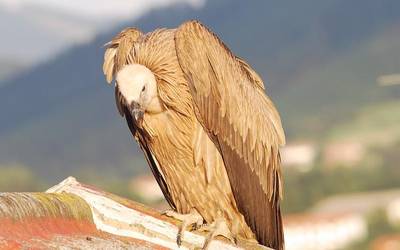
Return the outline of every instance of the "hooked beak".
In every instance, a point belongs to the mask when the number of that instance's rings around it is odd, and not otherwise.
[[[137,123],[141,123],[142,119],[143,119],[144,111],[141,107],[139,103],[135,102],[132,102],[130,106],[130,109],[132,117],[134,118]]]

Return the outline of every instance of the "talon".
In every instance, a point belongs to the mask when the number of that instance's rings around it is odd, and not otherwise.
[[[180,231],[178,231],[176,242],[179,247],[181,246],[182,242],[182,235]]]
[[[211,232],[207,235],[205,242],[203,246],[203,249],[208,249],[209,245],[214,238],[218,236],[222,236],[226,238],[232,242],[234,244],[236,244],[236,240],[233,236],[229,228],[225,219],[219,218],[215,220],[215,221],[208,225],[202,225],[204,226],[198,230],[201,231],[207,231]]]
[[[183,238],[184,231],[190,226],[193,228],[194,227],[196,228],[201,226],[202,225],[204,220],[202,216],[198,213],[196,209],[195,210],[194,208],[190,210],[190,213],[186,214],[181,214],[173,210],[167,210],[162,213],[162,214],[176,219],[182,221],[182,223],[178,228],[178,230],[176,242],[178,246],[181,246]]]
[[[160,214],[163,215],[165,215],[166,216],[175,218],[174,215],[176,212],[173,210],[169,209],[164,211]]]

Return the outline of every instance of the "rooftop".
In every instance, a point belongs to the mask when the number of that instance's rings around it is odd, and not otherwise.
[[[75,178],[69,177],[59,184],[42,193],[0,193],[0,249],[7,249],[43,249],[64,247],[77,249],[177,249],[176,238],[178,221],[164,216],[158,211],[140,204],[78,182]],[[246,241],[239,241],[236,247],[229,242],[218,238],[210,243],[210,249],[269,249]],[[202,248],[205,240],[205,235],[186,231],[180,249]]]

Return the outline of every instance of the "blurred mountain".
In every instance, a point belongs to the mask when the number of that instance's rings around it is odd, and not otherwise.
[[[125,123],[117,114],[114,104],[113,88],[105,83],[101,70],[104,50],[103,45],[125,26],[136,26],[145,31],[150,31],[157,27],[175,27],[186,19],[199,19],[219,35],[236,54],[244,58],[263,76],[268,93],[276,103],[281,113],[289,139],[309,137],[320,138],[333,125],[347,120],[364,106],[393,100],[400,96],[400,91],[396,86],[385,88],[377,86],[376,78],[383,74],[398,73],[400,66],[400,35],[398,31],[400,27],[400,2],[396,0],[355,0],[350,2],[345,0],[265,1],[239,1],[222,0],[207,2],[202,9],[194,10],[186,5],[178,5],[151,12],[133,23],[127,22],[112,32],[100,36],[91,43],[76,47],[41,65],[13,79],[0,90],[0,162],[18,162],[32,167],[43,176],[49,178],[75,173],[83,169],[93,169],[101,175],[114,174],[127,175],[142,171],[145,166],[143,159],[131,137]]]
[[[25,64],[20,62],[16,60],[7,59],[3,58],[0,58],[0,88],[6,81],[6,79],[11,78],[23,70],[24,70],[25,66]]]

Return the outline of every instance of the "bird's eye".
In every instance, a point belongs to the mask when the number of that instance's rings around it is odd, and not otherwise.
[[[147,87],[143,86],[142,91],[142,92],[146,90],[144,89]]]

